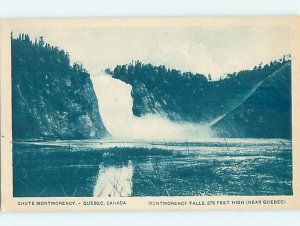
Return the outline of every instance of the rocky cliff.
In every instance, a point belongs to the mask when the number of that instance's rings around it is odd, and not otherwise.
[[[28,35],[21,34],[18,38],[12,39],[12,101],[13,135],[13,139],[81,139],[102,138],[108,134],[102,122],[99,111],[97,98],[94,91],[90,76],[79,64],[70,65],[68,54],[62,50],[44,43],[42,38],[33,42],[29,39]]]
[[[150,64],[144,64],[139,61],[128,65],[118,65],[113,71],[108,68],[106,72],[112,74],[112,76],[125,82],[132,86],[133,112],[136,116],[142,116],[149,113],[162,115],[174,121],[200,123],[211,125],[215,130],[219,136],[234,137],[284,137],[289,138],[291,135],[291,92],[290,88],[291,66],[289,59],[284,58],[266,65],[260,65],[255,67],[251,70],[245,70],[235,73],[229,74],[224,78],[217,81],[211,81],[210,76],[206,76],[189,72],[181,73],[179,70],[169,69],[163,66],[154,66]]]

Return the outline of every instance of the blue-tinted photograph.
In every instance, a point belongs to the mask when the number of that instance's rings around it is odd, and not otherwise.
[[[291,73],[291,30],[289,26],[131,26],[18,28],[11,31],[12,130],[13,142],[13,197],[138,197],[161,196],[284,196],[293,195]]]

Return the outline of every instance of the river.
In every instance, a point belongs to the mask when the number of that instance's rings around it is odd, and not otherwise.
[[[148,115],[141,117],[134,116],[132,112],[133,101],[131,95],[131,86],[102,73],[102,75],[92,76],[93,85],[98,99],[100,113],[104,124],[112,138],[99,140],[33,142],[13,142],[13,169],[14,197],[66,197],[153,196],[179,196],[244,195],[248,196],[265,195],[292,195],[292,145],[290,140],[278,139],[225,139],[215,137],[209,125],[178,122],[173,122],[160,115]]]
[[[14,197],[68,197],[151,196],[191,196],[214,195],[244,195],[248,196],[271,195],[292,195],[292,152],[291,141],[280,139],[229,139],[212,138],[196,142],[180,141],[106,140],[66,141],[44,142],[13,142],[13,159],[14,165],[13,169]]]

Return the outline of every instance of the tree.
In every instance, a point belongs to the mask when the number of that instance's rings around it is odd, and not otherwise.
[[[44,46],[45,42],[44,41],[44,37],[42,35],[39,39],[39,44],[40,46]]]
[[[110,69],[108,68],[104,70],[105,73],[111,75],[113,74],[113,71]]]
[[[212,79],[211,74],[208,74],[208,81],[211,81]]]

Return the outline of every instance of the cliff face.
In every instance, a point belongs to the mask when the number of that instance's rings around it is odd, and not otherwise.
[[[133,113],[137,116],[142,116],[151,113],[163,115],[174,121],[188,122],[210,124],[219,136],[234,137],[284,137],[289,138],[291,135],[291,100],[290,77],[291,79],[290,60],[284,60],[272,62],[268,65],[256,67],[252,70],[245,70],[240,72],[227,75],[227,77],[218,81],[210,81],[203,75],[199,74],[185,73],[172,69],[167,69],[163,66],[155,66],[138,62],[134,64],[118,66],[112,71],[108,69],[107,72],[113,75],[113,77],[132,85]]]
[[[289,62],[275,72],[268,76],[261,84],[254,93],[236,108],[215,124],[213,126],[219,136],[230,137],[253,137],[276,138],[291,138],[292,133],[291,110],[291,66]]]
[[[81,66],[77,64],[70,66],[68,54],[63,51],[44,43],[42,39],[37,42],[33,43],[27,35],[21,35],[16,39],[12,39],[12,100],[13,134],[13,139],[87,139],[104,137],[107,133],[100,116],[97,98],[94,91],[90,76]]]

